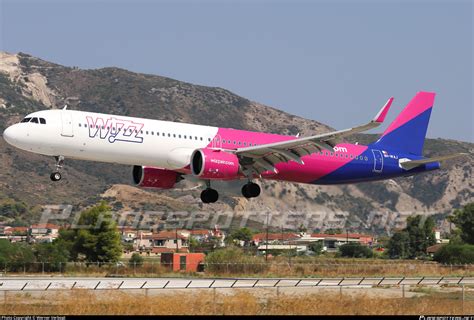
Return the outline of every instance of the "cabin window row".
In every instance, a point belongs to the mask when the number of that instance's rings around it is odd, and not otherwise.
[[[187,135],[176,134],[161,132],[161,136],[166,137],[178,138],[182,138],[192,140],[196,140],[204,141],[204,138],[195,136]],[[105,130],[105,129],[120,132],[122,131],[122,128],[118,128],[106,126],[93,125],[83,124],[79,123],[77,126],[87,128],[93,128]],[[258,144],[254,144],[240,141],[234,141],[233,142],[234,145],[245,146],[255,146]],[[140,134],[153,135],[160,136],[160,134],[160,132],[150,131],[144,130],[140,130]],[[128,129],[129,132],[138,134],[139,131],[135,129]],[[223,143],[233,144],[231,140],[222,140],[222,144]],[[210,142],[211,138],[206,139]]]

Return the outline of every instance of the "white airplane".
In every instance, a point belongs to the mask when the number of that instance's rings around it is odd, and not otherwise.
[[[422,149],[430,114],[434,101],[434,93],[419,92],[384,133],[377,142],[366,146],[341,142],[343,137],[379,126],[383,121],[394,98],[390,98],[373,120],[366,124],[352,128],[303,138],[290,136],[130,117],[61,109],[40,111],[27,115],[22,121],[7,128],[3,134],[4,139],[10,144],[20,149],[56,158],[56,170],[50,176],[52,181],[60,181],[64,157],[70,158],[133,165],[132,176],[136,186],[152,188],[171,188],[186,175],[193,175],[206,182],[207,188],[200,193],[203,203],[212,203],[218,200],[218,192],[210,187],[210,180],[226,180],[245,179],[249,181],[242,187],[242,194],[247,198],[258,197],[261,188],[252,179],[268,179],[317,184],[337,184],[386,179],[414,174],[439,168],[439,161],[454,157],[460,154],[428,159],[421,156]]]

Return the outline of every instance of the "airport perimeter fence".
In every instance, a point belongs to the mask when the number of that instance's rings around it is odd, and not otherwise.
[[[175,265],[157,260],[131,263],[125,262],[23,262],[13,263],[5,262],[0,265],[0,276],[27,274],[44,275],[52,274],[71,275],[131,276],[135,275],[155,277],[184,274],[188,276],[213,275],[217,276],[248,275],[256,275],[276,277],[293,276],[326,276],[330,277],[345,276],[386,276],[393,275],[416,276],[447,276],[451,275],[462,276],[474,276],[474,264],[451,265],[432,262],[423,262],[411,263],[390,261],[390,262],[373,261],[355,262],[287,261],[288,262],[278,261],[242,263],[235,262],[223,263],[194,262]]]
[[[474,312],[474,277],[448,277],[430,278],[426,277],[410,278],[367,277],[357,278],[243,278],[204,278],[200,279],[186,278],[88,278],[72,277],[38,278],[10,277],[5,279],[0,279],[0,298],[4,305],[26,304],[35,302],[39,304],[58,304],[78,298],[95,299],[100,295],[101,299],[124,299],[128,297],[142,301],[140,297],[151,297],[158,296],[165,291],[174,294],[186,293],[190,290],[210,290],[212,294],[212,305],[217,307],[222,306],[227,295],[222,293],[237,293],[236,289],[245,290],[259,299],[282,301],[297,294],[309,295],[314,294],[334,299],[338,294],[340,298],[351,299],[356,296],[365,299],[392,299],[396,298],[409,299],[416,297],[422,298],[425,303],[447,303],[451,311],[462,314]],[[214,309],[214,315],[220,309]]]

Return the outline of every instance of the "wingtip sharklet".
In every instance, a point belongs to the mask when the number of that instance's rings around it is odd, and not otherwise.
[[[381,123],[384,121],[387,114],[391,106],[394,99],[394,97],[390,97],[386,103],[380,110],[375,117],[374,116],[373,122]]]

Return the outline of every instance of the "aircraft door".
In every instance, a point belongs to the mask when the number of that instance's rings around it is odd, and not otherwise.
[[[74,137],[73,130],[72,116],[70,112],[66,110],[63,110],[59,113],[61,113],[61,135],[67,137]]]
[[[212,142],[212,148],[222,148],[222,142],[221,137],[218,133],[214,138]]]
[[[373,172],[381,173],[383,169],[383,156],[381,151],[379,150],[372,149],[372,151],[374,158],[374,165]]]

